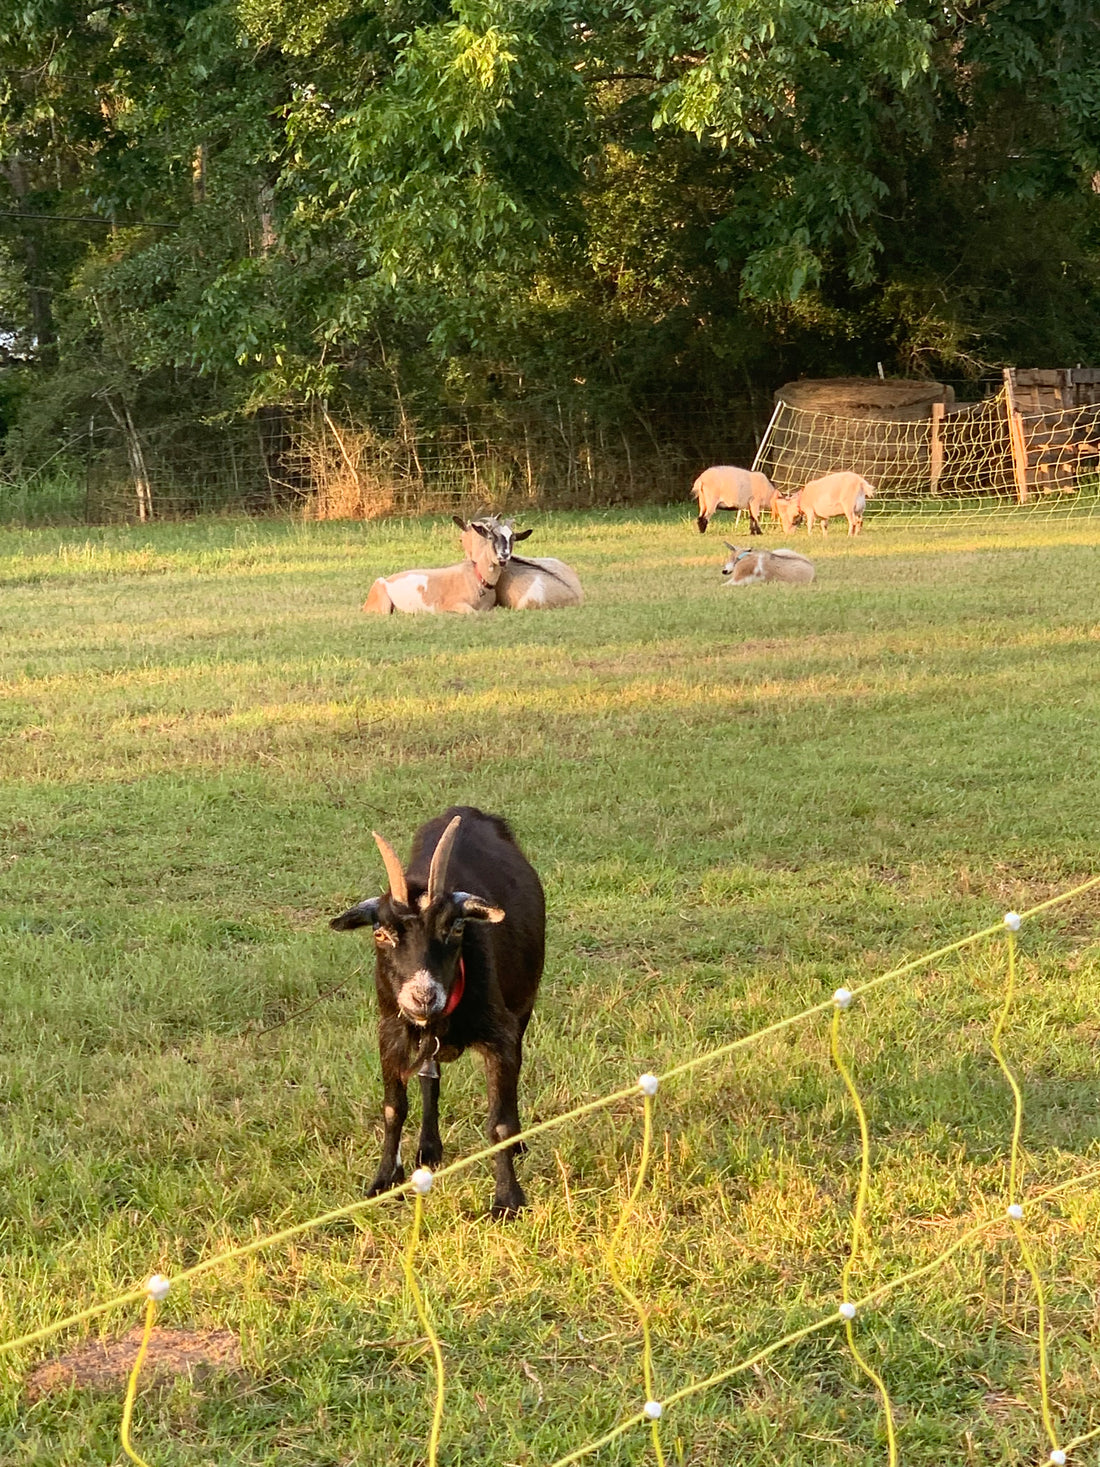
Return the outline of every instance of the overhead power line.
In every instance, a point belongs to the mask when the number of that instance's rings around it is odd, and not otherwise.
[[[48,223],[59,222],[68,222],[90,224],[111,227],[144,227],[166,229],[177,229],[179,223],[141,220],[121,222],[96,216],[75,216],[52,214],[37,214],[26,211],[0,210],[0,217],[27,219]]]

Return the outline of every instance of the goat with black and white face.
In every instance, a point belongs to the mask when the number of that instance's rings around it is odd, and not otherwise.
[[[492,513],[467,522],[455,516],[455,522],[463,531],[461,543],[467,559],[473,559],[486,541],[491,547],[499,572],[494,587],[497,605],[515,610],[563,608],[582,605],[584,594],[577,574],[569,565],[554,557],[527,558],[514,554],[514,542],[528,539],[532,530],[515,531],[511,522]]]
[[[488,1136],[495,1143],[519,1132],[518,1086],[523,1036],[532,1012],[545,958],[545,906],[542,886],[505,821],[471,807],[453,807],[417,831],[407,871],[386,841],[374,834],[390,881],[388,892],[355,905],[330,923],[337,931],[371,926],[376,949],[376,991],[379,1008],[379,1041],[384,1092],[384,1152],[369,1195],[382,1193],[405,1179],[400,1159],[401,1132],[408,1112],[407,1081],[415,1071],[420,1081],[423,1111],[416,1164],[435,1168],[443,1157],[438,1118],[440,1067],[471,1047],[482,1054],[486,1065],[489,1107]],[[515,1175],[512,1147],[494,1155],[496,1182],[492,1211],[497,1217],[519,1211],[526,1199]]]

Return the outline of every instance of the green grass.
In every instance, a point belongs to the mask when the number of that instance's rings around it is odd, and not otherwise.
[[[55,459],[44,470],[19,479],[0,478],[0,524],[12,526],[70,525],[83,522],[86,510],[86,485],[84,469],[74,463]]]
[[[718,583],[726,521],[702,541],[684,511],[538,516],[532,548],[568,558],[588,588],[584,609],[473,618],[365,618],[358,608],[375,574],[455,555],[449,524],[289,525],[219,521],[128,530],[0,531],[0,1227],[0,1338],[10,1337],[162,1271],[362,1195],[378,1160],[380,1105],[368,945],[328,931],[325,918],[381,883],[372,827],[404,851],[418,822],[454,801],[507,813],[548,888],[551,950],[521,1085],[525,1118],[539,1120],[773,1020],[1076,883],[1094,870],[1099,802],[1100,522],[880,526],[815,545],[816,585],[732,590]],[[818,1021],[661,1091],[653,1182],[629,1231],[624,1272],[652,1307],[659,1391],[667,1393],[834,1307],[858,1172],[859,1134]],[[638,1108],[625,1105],[537,1140],[521,1169],[533,1206],[511,1227],[488,1223],[489,1170],[476,1167],[430,1198],[419,1271],[444,1342],[449,1379],[442,1463],[546,1464],[641,1404],[638,1325],[612,1288],[601,1253],[627,1194],[640,1133]],[[142,1391],[135,1442],[152,1467],[422,1463],[430,1415],[430,1366],[398,1261],[411,1210],[390,1204],[208,1276],[170,1298],[163,1322],[239,1331],[247,1376]],[[1003,951],[983,948],[880,990],[845,1020],[846,1047],[869,1112],[875,1160],[860,1292],[937,1254],[1003,1190],[1012,1106],[988,1045],[1003,983]],[[1032,1289],[1007,1231],[859,1322],[860,1344],[890,1383],[904,1463],[1042,1461]],[[1005,1044],[1025,1086],[1026,1176],[1032,1190],[1099,1163],[1097,895],[1024,930],[1019,1005]],[[880,1413],[836,1332],[828,1331],[667,1416],[665,1446],[693,1465],[885,1462]],[[1050,1296],[1052,1401],[1065,1438],[1100,1419],[1100,1192],[1051,1204],[1033,1237]],[[28,1405],[21,1379],[56,1343],[23,1352],[0,1393],[0,1462],[45,1467],[117,1462],[120,1393],[76,1392]],[[450,1158],[481,1145],[484,1082],[472,1055],[444,1075],[444,1138]],[[638,1432],[601,1454],[601,1465],[646,1460]],[[344,990],[285,1027],[258,1034],[344,978]],[[108,1335],[131,1327],[137,1312],[92,1326]]]

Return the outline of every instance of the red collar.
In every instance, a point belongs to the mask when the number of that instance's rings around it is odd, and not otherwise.
[[[451,1015],[457,1007],[463,996],[465,988],[465,971],[463,958],[460,952],[458,959],[455,981],[446,1005],[441,1016],[445,1018]]]
[[[487,582],[481,573],[476,561],[471,560],[477,582],[483,590],[494,590],[494,583]]]

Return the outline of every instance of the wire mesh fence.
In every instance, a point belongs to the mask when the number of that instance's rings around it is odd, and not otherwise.
[[[190,517],[208,513],[231,512],[260,514],[285,512],[309,498],[310,484],[297,477],[292,448],[295,441],[295,426],[288,415],[277,410],[262,412],[243,422],[170,421],[150,428],[136,426],[128,419],[121,424],[92,419],[83,442],[86,480],[85,514],[89,523],[103,524]]]
[[[831,471],[858,471],[876,487],[870,514],[956,515],[961,512],[1096,513],[1100,508],[1100,404],[1088,403],[1021,413],[1007,384],[994,396],[915,418],[845,417],[780,402],[766,428],[752,407],[667,396],[648,404],[590,407],[560,400],[455,409],[416,419],[399,405],[372,424],[340,420],[323,405],[298,414],[270,407],[243,421],[181,421],[144,429],[127,420],[92,423],[84,441],[87,518],[92,524],[178,518],[207,513],[296,514],[309,519],[361,518],[482,509],[567,508],[679,502],[701,469],[712,463],[754,463],[786,494]]]
[[[750,457],[763,424],[750,407],[665,398],[648,408],[597,409],[562,400],[508,404],[508,411],[457,409],[417,420],[399,408],[373,424],[340,420],[323,405],[297,415],[272,408],[246,421],[171,424],[150,430],[112,422],[94,424],[86,439],[87,518],[100,523],[183,517],[219,511],[295,513],[310,519],[366,518],[481,508],[514,510],[535,506],[569,508],[682,500],[700,464],[725,456]]]

